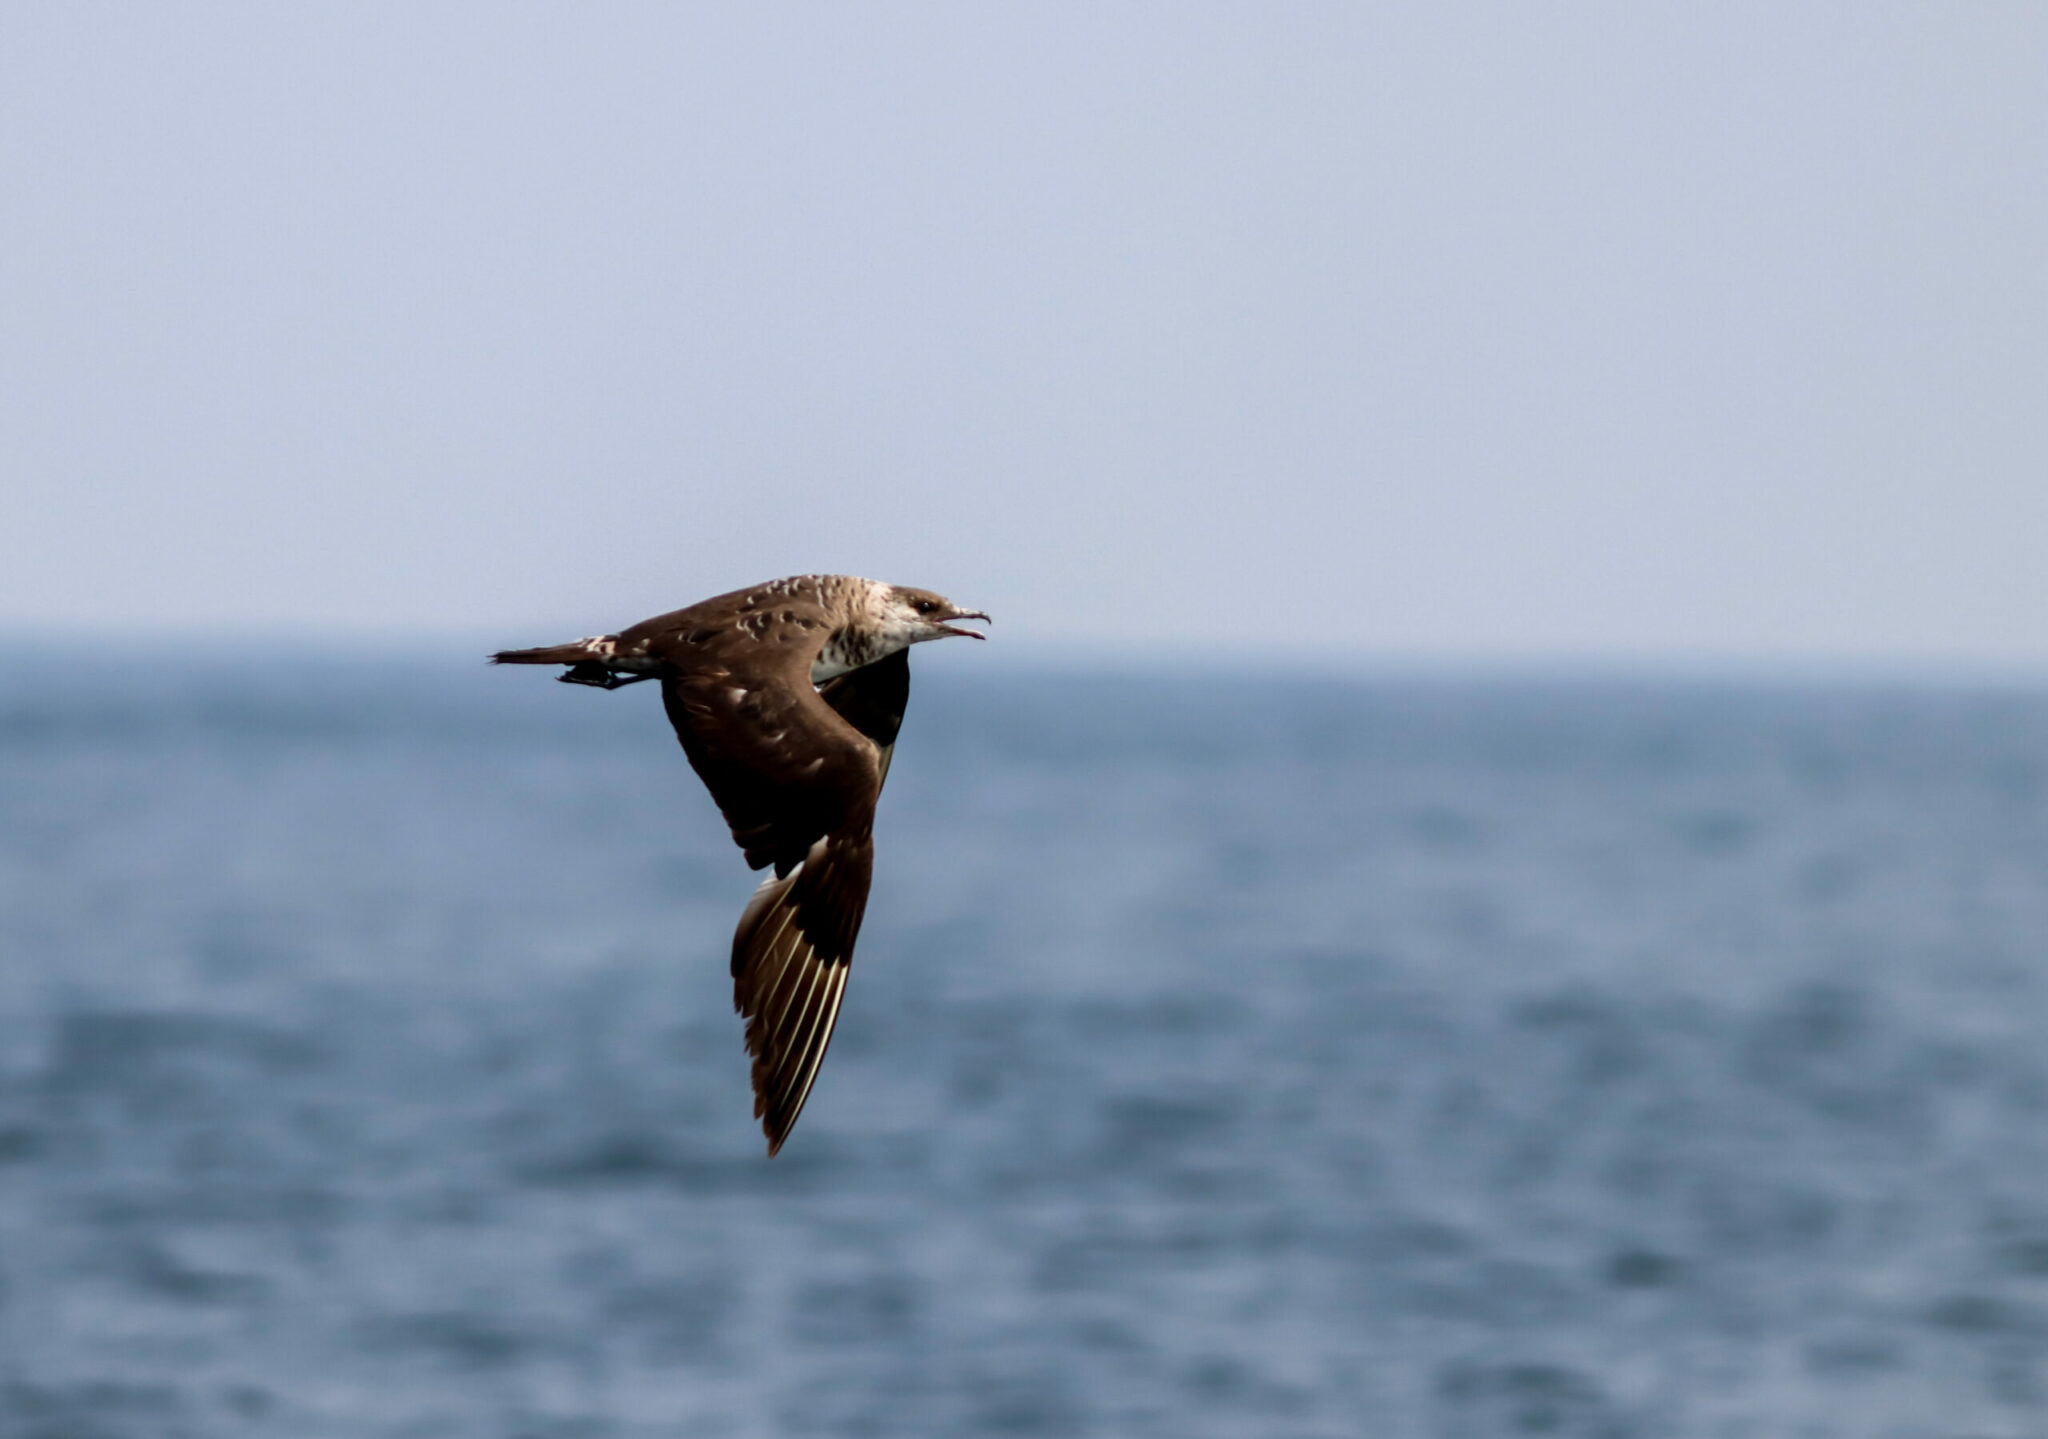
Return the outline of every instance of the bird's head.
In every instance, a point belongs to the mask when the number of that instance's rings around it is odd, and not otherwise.
[[[974,630],[956,627],[951,621],[971,619],[990,622],[985,612],[963,610],[942,596],[929,591],[905,586],[888,586],[882,598],[882,627],[907,645],[948,636],[961,636],[983,639],[984,635]]]

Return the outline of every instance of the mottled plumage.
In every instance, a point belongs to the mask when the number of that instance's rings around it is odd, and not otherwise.
[[[948,635],[982,636],[946,622],[988,616],[960,609],[936,594],[847,576],[807,574],[722,595],[607,635],[554,646],[496,653],[492,663],[567,665],[561,680],[606,688],[659,679],[666,711],[690,762],[718,805],[750,866],[773,869],[745,908],[734,937],[732,960],[736,1007],[745,1018],[755,1100],[772,1155],[780,1149],[802,1109],[833,1031],[870,885],[873,816],[908,698],[908,646]]]

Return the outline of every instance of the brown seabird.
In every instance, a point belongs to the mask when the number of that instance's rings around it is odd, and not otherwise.
[[[715,799],[751,868],[773,866],[742,914],[731,950],[735,1006],[744,1019],[756,1107],[772,1156],[779,1151],[803,1108],[834,1028],[872,877],[872,820],[908,699],[908,646],[951,635],[984,638],[949,621],[989,618],[928,591],[841,575],[802,575],[727,593],[606,635],[560,645],[493,653],[491,663],[568,665],[559,680],[609,689],[659,679],[665,708],[690,763]]]

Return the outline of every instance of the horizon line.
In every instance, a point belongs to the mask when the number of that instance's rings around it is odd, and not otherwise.
[[[990,648],[990,656],[1007,654],[1027,669],[1084,675],[1117,671],[1155,676],[1176,672],[1209,676],[1232,670],[1265,677],[1361,679],[1620,681],[2048,689],[2048,657],[1892,651],[1537,645],[1254,645],[1165,635],[1141,645],[1117,638],[1031,636]],[[72,649],[82,641],[103,641],[118,631],[124,649],[150,651],[171,643],[190,646],[195,660],[215,662],[238,653],[253,661],[284,659],[290,652],[351,662],[371,658],[365,651],[384,650],[395,662],[414,663],[444,652],[473,650],[480,668],[491,647],[503,645],[503,631],[470,626],[414,627],[156,625],[73,623],[29,625],[0,619],[0,651],[31,653]]]

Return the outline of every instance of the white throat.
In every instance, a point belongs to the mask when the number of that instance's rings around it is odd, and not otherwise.
[[[891,586],[872,581],[864,581],[866,588],[853,598],[854,615],[831,634],[811,670],[812,684],[819,684],[886,657],[928,636],[931,627],[904,613],[893,603]]]

